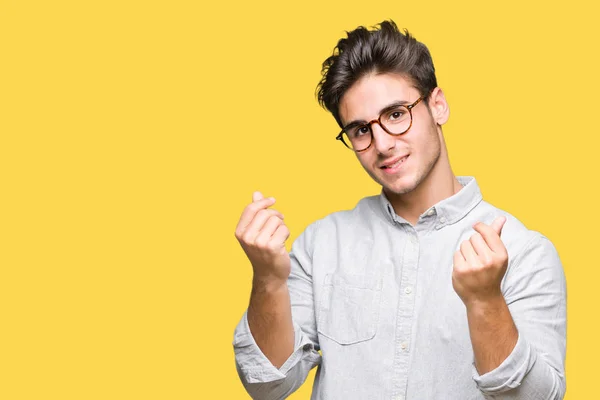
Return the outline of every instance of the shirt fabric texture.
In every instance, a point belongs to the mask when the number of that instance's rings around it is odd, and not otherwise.
[[[562,265],[554,245],[543,234],[528,229],[514,217],[484,201],[475,177],[457,177],[463,188],[456,194],[439,202],[424,212],[414,226],[396,214],[384,194],[364,198],[351,210],[335,212],[311,224],[293,243],[291,253],[291,272],[288,281],[295,335],[295,350],[281,368],[275,368],[257,346],[250,332],[245,312],[235,330],[233,344],[238,374],[248,393],[255,399],[284,399],[302,385],[312,367],[318,367],[310,400],[365,399],[413,400],[431,399],[449,400],[504,399],[535,400],[562,399],[566,389],[564,367],[566,348],[566,284]],[[475,368],[465,306],[452,287],[453,253],[475,232],[472,226],[479,221],[489,224],[499,215],[508,218],[500,236],[509,254],[509,266],[500,286],[519,334],[515,348],[501,365],[480,376]]]

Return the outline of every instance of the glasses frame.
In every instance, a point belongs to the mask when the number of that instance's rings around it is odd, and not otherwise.
[[[380,114],[378,118],[364,124],[362,124],[357,128],[359,129],[365,126],[368,126],[371,134],[371,140],[368,146],[361,150],[354,150],[351,146],[347,144],[343,137],[344,133],[346,132],[347,126],[342,129],[340,133],[336,136],[336,140],[340,140],[346,147],[358,153],[364,152],[370,148],[373,142],[373,135],[372,124],[376,123],[387,133],[392,136],[399,136],[405,134],[412,126],[413,118],[412,113],[412,109],[422,101],[426,97],[421,95],[416,101],[411,104],[402,106],[408,109],[410,117],[410,123],[407,129],[400,133],[393,133],[386,129],[385,125],[381,123],[381,118],[383,114],[390,111],[385,111]]]

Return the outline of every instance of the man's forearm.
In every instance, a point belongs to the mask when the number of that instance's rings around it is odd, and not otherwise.
[[[498,299],[467,305],[467,315],[471,340],[475,358],[475,365],[479,374],[482,375],[495,369],[511,354],[518,340],[518,332],[504,298],[498,298]]]
[[[247,317],[250,330],[255,341],[263,353],[276,368],[280,368],[293,352],[295,340],[291,312],[290,298],[287,283],[277,283],[254,280]]]

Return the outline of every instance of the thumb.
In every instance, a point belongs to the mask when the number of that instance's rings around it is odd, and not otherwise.
[[[502,216],[497,218],[493,221],[493,222],[491,226],[492,228],[498,235],[499,237],[501,234],[501,232],[506,221],[506,217]]]
[[[252,200],[254,202],[258,201],[263,199],[264,197],[261,192],[257,191],[253,193]]]

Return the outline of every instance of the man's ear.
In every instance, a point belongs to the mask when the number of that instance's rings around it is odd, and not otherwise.
[[[444,94],[441,88],[436,87],[432,92],[429,98],[428,103],[430,111],[434,121],[439,125],[443,125],[448,121],[449,117],[449,107]]]

